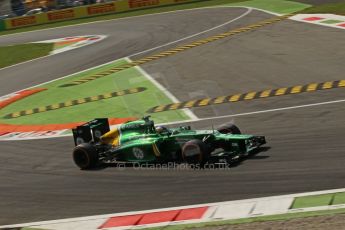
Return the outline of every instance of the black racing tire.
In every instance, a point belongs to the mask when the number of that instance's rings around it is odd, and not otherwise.
[[[99,156],[97,151],[95,147],[92,145],[88,143],[82,143],[74,148],[73,153],[73,158],[74,162],[80,169],[84,170],[88,169],[92,169],[98,166],[99,160]]]
[[[217,132],[218,131],[223,134],[241,134],[241,132],[239,128],[235,125],[232,123],[227,123],[225,124],[224,124],[217,128]]]
[[[196,139],[195,140],[191,140],[185,143],[182,148],[182,153],[181,153],[183,161],[184,161],[193,167],[198,167],[198,166],[202,167],[205,165],[209,158],[211,152],[209,146],[200,140]]]

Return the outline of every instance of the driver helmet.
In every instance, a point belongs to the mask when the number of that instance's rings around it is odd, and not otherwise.
[[[167,129],[162,126],[156,126],[155,128],[157,133],[160,134],[162,133]]]

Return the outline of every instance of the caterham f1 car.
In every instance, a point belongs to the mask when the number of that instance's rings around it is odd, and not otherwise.
[[[198,166],[203,167],[208,164],[230,164],[246,155],[259,150],[261,145],[266,143],[264,136],[242,135],[238,127],[230,123],[221,126],[215,130],[192,130],[190,126],[183,126],[176,128],[169,128],[162,126],[156,126],[149,116],[144,118],[119,125],[116,129],[110,130],[108,119],[104,118],[96,119],[79,126],[72,130],[75,144],[73,152],[73,158],[76,165],[81,169],[92,169],[101,165],[121,163],[138,164],[151,163],[149,164],[171,163],[186,163],[192,166]]]

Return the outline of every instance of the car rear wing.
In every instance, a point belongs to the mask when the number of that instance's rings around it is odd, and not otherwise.
[[[110,131],[110,128],[109,123],[107,118],[97,118],[93,120],[81,125],[76,127],[77,128],[72,129],[75,146],[76,146],[82,143],[97,142],[99,142],[102,135]]]

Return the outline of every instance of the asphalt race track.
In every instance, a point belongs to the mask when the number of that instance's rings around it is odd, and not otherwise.
[[[65,138],[25,141],[0,142],[1,149],[0,162],[0,225],[109,213],[231,200],[345,187],[345,141],[345,111],[344,102],[297,108],[288,107],[345,99],[345,90],[340,88],[319,92],[257,100],[195,109],[195,113],[199,118],[265,111],[261,113],[199,121],[191,124],[194,128],[209,128],[232,120],[246,133],[262,134],[267,136],[269,149],[228,170],[165,170],[122,168],[115,167],[92,171],[79,171],[71,160],[72,138]],[[345,48],[344,31],[291,21],[284,21],[255,31],[244,33],[177,54],[142,66],[145,70],[159,81],[180,100],[209,96],[218,96],[309,83],[343,79],[345,70],[343,59]],[[110,36],[103,42],[7,69],[0,70],[0,91],[2,95],[69,74],[194,34],[243,15],[248,10],[240,8],[208,9],[157,15],[113,21],[0,37],[0,44],[10,44],[88,34],[106,34]],[[224,27],[200,36],[205,37],[272,17],[265,13],[254,11],[246,16]],[[283,107],[284,110],[266,111]],[[142,57],[138,55],[131,59]]]
[[[219,25],[238,17],[244,14],[248,9],[237,8],[235,9],[224,9],[202,10],[185,11],[176,13],[163,14],[154,16],[148,16],[103,22],[99,22],[78,26],[66,27],[58,29],[53,29],[0,37],[0,44],[4,45],[45,40],[64,37],[82,35],[107,35],[110,36],[100,43],[89,46],[84,49],[74,50],[70,52],[52,56],[13,68],[1,70],[0,89],[1,95],[6,94],[41,83],[64,76],[121,58],[183,38]],[[254,22],[272,16],[258,12],[250,14],[244,21],[240,20],[229,25],[228,29],[235,28],[250,22]]]

